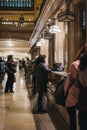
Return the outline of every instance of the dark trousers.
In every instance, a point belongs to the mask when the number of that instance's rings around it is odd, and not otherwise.
[[[44,94],[46,94],[47,90],[47,86],[45,84],[43,87],[39,89],[38,104],[38,110],[42,110],[43,109],[42,102]]]
[[[36,77],[33,77],[32,83],[33,85],[33,93],[36,94]]]
[[[68,107],[67,110],[69,115],[70,123],[70,130],[76,130],[76,107],[74,106],[72,107]]]
[[[78,119],[79,121],[80,130],[87,130],[87,111],[79,111]]]
[[[10,92],[8,91],[12,92],[13,90],[13,83],[14,83],[13,79],[14,75],[11,73],[12,74],[8,74],[7,80],[5,88],[5,92]]]
[[[38,102],[38,110],[39,110],[43,109],[42,102],[42,100],[44,92],[43,91],[39,91]]]

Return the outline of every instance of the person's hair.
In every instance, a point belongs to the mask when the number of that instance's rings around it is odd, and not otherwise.
[[[0,62],[2,62],[2,57],[0,57]]]
[[[83,45],[77,53],[75,59],[75,60],[80,59],[80,58],[82,54],[87,53],[87,43]]]
[[[79,71],[80,70],[84,70],[87,66],[87,53],[86,53],[82,55],[80,59]]]
[[[37,58],[38,64],[40,63],[44,63],[45,61],[46,56],[44,55],[39,55],[38,60]]]
[[[8,55],[7,58],[9,60],[13,58],[13,55]]]

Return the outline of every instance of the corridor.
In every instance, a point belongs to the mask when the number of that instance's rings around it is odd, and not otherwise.
[[[27,92],[25,83],[23,73],[18,70],[16,74],[16,83],[14,83],[14,89],[15,93],[9,93],[5,94],[4,91],[5,84],[6,82],[6,77],[7,77],[5,74],[5,78],[3,84],[3,90],[0,90],[0,130],[36,130],[33,116],[31,110],[30,104]]]
[[[47,113],[32,113],[32,106],[33,106],[35,102],[33,102],[34,97],[33,96],[29,91],[31,91],[31,87],[29,89],[28,87],[31,86],[30,83],[28,82],[29,83],[27,87],[27,83],[25,83],[25,79],[24,72],[22,69],[21,72],[18,68],[20,67],[17,67],[17,71],[15,75],[16,75],[16,82],[14,84],[14,93],[4,93],[4,90],[7,78],[7,77],[6,73],[5,76],[4,80],[2,84],[3,84],[3,89],[0,88],[0,130],[65,130],[69,130],[69,127],[65,120],[63,118],[59,111],[60,109],[57,110],[56,105],[54,105],[49,99],[47,109]],[[64,108],[60,110],[62,110],[62,114],[64,114],[65,110],[63,113]],[[78,130],[80,129],[78,128],[77,128]],[[31,98],[30,96],[31,94]]]

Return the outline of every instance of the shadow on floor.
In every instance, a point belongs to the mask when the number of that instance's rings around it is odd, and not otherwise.
[[[37,101],[38,100],[34,100],[35,96],[31,94],[33,93],[31,91],[33,90],[29,90],[29,98],[31,103],[31,107],[35,122],[36,126],[36,130],[69,130],[68,125],[64,120],[60,114],[61,113],[57,113],[59,112],[55,109],[56,108],[51,105],[53,104],[48,103],[47,109],[47,113],[38,113],[37,110],[37,102],[36,104]],[[35,107],[36,111],[33,111],[33,107]],[[36,108],[35,106],[36,105]]]

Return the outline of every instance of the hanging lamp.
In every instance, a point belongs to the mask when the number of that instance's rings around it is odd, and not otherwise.
[[[65,1],[66,7],[67,8],[63,11],[59,13],[57,17],[59,22],[70,22],[73,21],[71,22],[75,21],[76,18],[75,17],[74,11],[73,13],[70,8],[70,4],[72,0],[67,0]]]

